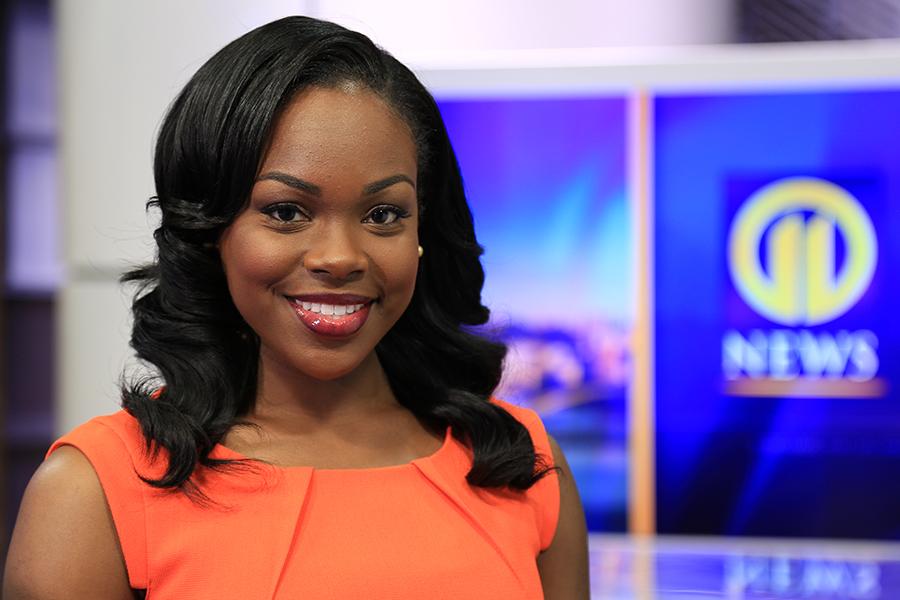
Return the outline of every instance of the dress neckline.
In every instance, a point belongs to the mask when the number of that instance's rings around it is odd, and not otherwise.
[[[293,465],[283,466],[256,459],[251,459],[238,452],[219,443],[214,446],[210,453],[210,457],[219,459],[240,460],[248,460],[269,466],[274,469],[284,472],[305,472],[310,471],[320,474],[332,474],[338,476],[342,474],[371,474],[399,472],[415,469],[420,464],[426,462],[433,462],[450,453],[453,442],[451,427],[447,425],[441,446],[431,454],[416,458],[406,463],[376,467],[350,468],[331,468],[327,469],[304,465]]]

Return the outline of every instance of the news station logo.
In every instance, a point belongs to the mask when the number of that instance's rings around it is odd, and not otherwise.
[[[734,290],[752,315],[741,323],[756,322],[754,327],[735,327],[725,331],[722,342],[722,364],[725,394],[734,396],[883,397],[886,383],[879,378],[878,337],[871,327],[848,327],[842,320],[869,291],[878,265],[878,247],[876,229],[864,205],[848,190],[835,182],[813,177],[786,177],[763,185],[740,202],[730,224],[727,242],[727,264]]]

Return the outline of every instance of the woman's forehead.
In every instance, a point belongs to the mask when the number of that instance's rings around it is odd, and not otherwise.
[[[261,165],[260,173],[272,170],[287,172],[301,172],[308,177],[316,173],[325,178],[341,175],[381,173],[385,171],[399,171],[414,178],[416,169],[416,147],[409,127],[378,95],[366,88],[336,88],[314,87],[298,93],[287,105],[276,120],[271,139]]]

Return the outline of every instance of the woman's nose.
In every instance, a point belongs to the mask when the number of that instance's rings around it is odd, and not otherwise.
[[[323,227],[321,231],[310,240],[311,244],[304,254],[303,262],[304,266],[310,273],[319,278],[328,278],[338,280],[355,280],[362,276],[366,269],[367,263],[366,256],[352,232],[347,231],[347,227],[339,226]]]

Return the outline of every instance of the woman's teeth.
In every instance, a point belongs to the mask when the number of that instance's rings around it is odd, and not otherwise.
[[[365,304],[343,305],[335,305],[310,302],[298,302],[303,309],[318,314],[340,316],[354,313],[362,308]]]

